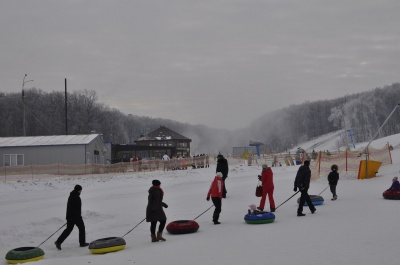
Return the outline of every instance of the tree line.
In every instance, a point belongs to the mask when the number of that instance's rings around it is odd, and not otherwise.
[[[396,83],[391,85],[360,93],[345,96],[331,100],[323,100],[312,102],[305,102],[298,105],[294,105],[266,114],[260,118],[252,122],[248,129],[253,138],[260,139],[269,146],[271,150],[276,151],[288,150],[294,147],[299,143],[311,140],[328,133],[336,131],[342,131],[342,138],[345,142],[345,130],[347,135],[351,132],[355,142],[363,142],[370,141],[389,115],[400,101],[400,83]],[[378,138],[394,134],[400,133],[400,105],[379,133]]]
[[[25,130],[26,136],[32,136],[101,133],[105,142],[124,144],[133,144],[141,135],[145,135],[162,125],[192,139],[191,149],[193,154],[208,153],[232,153],[232,147],[247,146],[251,140],[259,140],[265,144],[266,149],[272,152],[280,152],[291,149],[299,143],[311,140],[321,135],[340,130],[344,132],[351,130],[356,142],[369,141],[396,105],[400,103],[400,84],[396,83],[391,85],[361,93],[349,95],[331,100],[323,100],[293,105],[268,113],[253,121],[245,128],[232,131],[212,128],[204,125],[195,125],[167,119],[153,118],[131,114],[125,114],[100,102],[95,91],[75,91],[67,94],[67,120],[65,113],[65,96],[63,92],[45,92],[36,88],[26,89],[24,104],[20,93],[8,93],[0,92],[0,137],[12,137],[23,136],[23,109],[25,109]],[[400,107],[383,128],[379,137],[400,133]]]

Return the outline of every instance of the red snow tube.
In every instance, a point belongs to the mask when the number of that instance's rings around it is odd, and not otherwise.
[[[169,233],[174,234],[181,234],[192,233],[196,232],[199,228],[199,224],[196,221],[192,220],[178,220],[173,222],[172,222],[167,225],[166,229]]]
[[[396,200],[400,200],[400,191],[395,191],[385,190],[387,191],[383,192],[383,196],[385,199]]]

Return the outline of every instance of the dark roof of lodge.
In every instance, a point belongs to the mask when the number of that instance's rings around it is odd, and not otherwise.
[[[185,140],[190,141],[192,140],[188,138],[164,126],[159,126],[161,127],[155,130],[156,131],[151,132],[147,135],[139,138],[137,141],[141,141],[158,140]]]

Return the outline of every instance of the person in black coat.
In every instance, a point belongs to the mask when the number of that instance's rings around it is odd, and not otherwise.
[[[226,158],[221,154],[220,153],[217,157],[217,161],[216,172],[221,172],[223,175],[222,179],[223,181],[223,191],[222,198],[226,198],[226,195],[227,193],[225,181],[228,176],[229,167],[228,166],[228,162]]]
[[[297,216],[306,216],[303,212],[303,206],[306,201],[312,214],[316,211],[316,209],[312,203],[312,202],[309,195],[308,196],[308,191],[310,184],[311,175],[311,171],[309,167],[310,163],[308,160],[304,160],[304,165],[299,167],[294,183],[294,189],[295,193],[299,188],[301,195],[297,212]]]
[[[61,250],[61,245],[64,241],[71,233],[75,225],[79,228],[79,242],[81,247],[85,247],[89,245],[86,241],[85,236],[85,226],[82,217],[81,213],[81,209],[82,205],[80,196],[82,189],[81,185],[76,185],[73,191],[71,191],[68,199],[67,206],[66,216],[67,224],[66,228],[57,240],[55,244],[58,250]]]
[[[146,210],[146,222],[151,222],[150,232],[151,230],[151,242],[166,241],[166,239],[162,237],[163,230],[164,230],[167,219],[162,207],[166,208],[169,206],[163,202],[163,197],[164,193],[160,186],[161,182],[158,180],[153,180],[152,183],[153,186],[149,188],[148,194],[149,192],[148,199],[148,204]],[[158,229],[157,236],[156,231],[157,222],[160,222]]]
[[[331,192],[332,192],[333,196],[334,197],[330,200],[335,200],[337,199],[336,188],[337,184],[339,179],[338,166],[334,164],[334,165],[331,166],[331,171],[328,176],[328,180]]]

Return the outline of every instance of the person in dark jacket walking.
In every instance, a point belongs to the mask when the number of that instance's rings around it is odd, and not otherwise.
[[[148,199],[148,204],[146,210],[146,221],[151,223],[150,229],[151,233],[151,242],[166,241],[166,239],[162,237],[163,230],[164,230],[167,218],[164,212],[163,207],[168,208],[167,204],[163,202],[164,193],[160,186],[161,182],[158,180],[153,180],[152,183],[153,186],[149,188],[148,194],[149,192]],[[157,222],[159,222],[158,231],[156,235],[156,230]]]
[[[297,212],[297,216],[306,216],[303,212],[303,206],[306,201],[312,214],[316,211],[316,209],[312,203],[309,194],[308,196],[308,191],[310,184],[311,175],[311,171],[309,168],[310,162],[307,160],[305,160],[303,166],[300,166],[296,175],[296,177],[294,183],[294,189],[295,193],[299,188],[301,195]]]
[[[221,172],[223,176],[222,178],[223,182],[223,191],[222,198],[226,198],[226,195],[227,193],[225,181],[228,176],[229,167],[228,166],[228,162],[226,158],[221,154],[220,153],[217,157],[217,161],[216,172]]]
[[[223,175],[221,172],[217,172],[215,177],[212,183],[211,184],[209,191],[208,191],[206,200],[209,201],[211,196],[211,198],[215,208],[213,215],[213,223],[216,225],[220,224],[219,219],[220,214],[222,210],[222,206],[223,186],[224,186],[223,181]]]
[[[331,193],[332,191],[333,197],[331,200],[336,200],[337,198],[336,190],[337,184],[339,179],[338,166],[334,164],[334,165],[331,166],[331,171],[328,175],[328,180],[329,184]]]
[[[57,249],[61,251],[61,245],[64,241],[71,233],[75,225],[79,228],[79,239],[80,247],[85,247],[89,245],[89,243],[86,243],[85,232],[85,226],[82,217],[81,213],[81,209],[82,205],[80,196],[82,189],[81,185],[76,185],[73,191],[71,191],[68,199],[67,206],[66,216],[67,224],[66,228],[60,236],[55,243]]]

